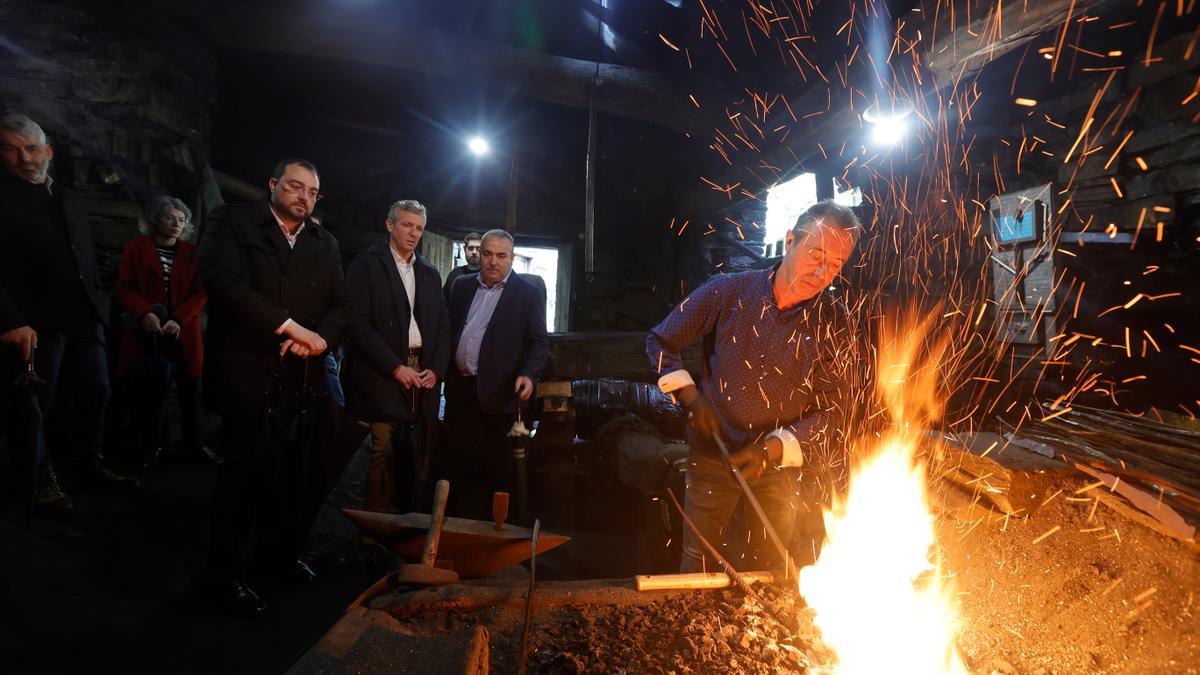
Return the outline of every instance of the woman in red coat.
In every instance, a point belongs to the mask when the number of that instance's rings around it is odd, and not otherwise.
[[[197,408],[196,383],[202,372],[203,352],[200,315],[207,299],[198,270],[197,247],[183,238],[191,228],[191,212],[180,199],[161,197],[152,201],[146,210],[142,230],[147,235],[125,242],[116,287],[117,298],[129,314],[121,342],[118,373],[130,375],[137,419],[147,467],[158,461],[164,439],[167,397],[171,379],[175,382],[180,404],[184,451],[202,450],[197,435]]]

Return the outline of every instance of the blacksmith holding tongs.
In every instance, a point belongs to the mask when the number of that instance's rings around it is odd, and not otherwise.
[[[787,234],[783,259],[771,269],[713,276],[689,295],[647,336],[647,354],[658,373],[660,389],[685,404],[691,419],[688,435],[690,450],[685,509],[701,535],[720,550],[731,518],[743,494],[736,471],[741,473],[773,529],[765,526],[748,510],[745,522],[754,532],[767,531],[779,546],[754,564],[758,568],[784,566],[777,549],[791,546],[798,510],[814,510],[805,496],[801,466],[809,459],[830,457],[829,449],[844,442],[846,409],[853,397],[853,342],[846,310],[827,290],[852,253],[862,227],[852,210],[828,200],[811,206]],[[720,571],[714,561],[705,559],[703,546],[687,528],[683,531],[681,572]],[[703,374],[698,383],[686,369],[680,353],[700,337],[703,341]],[[809,542],[797,542],[809,556]]]

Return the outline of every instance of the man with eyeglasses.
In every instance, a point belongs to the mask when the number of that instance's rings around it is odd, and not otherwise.
[[[463,238],[463,250],[466,263],[454,268],[448,273],[443,289],[443,293],[447,304],[450,300],[451,290],[459,277],[465,274],[476,274],[480,268],[482,237],[478,232],[470,232]]]
[[[310,217],[320,194],[317,167],[303,159],[286,159],[278,163],[268,183],[268,199],[254,204],[223,206],[212,213],[200,243],[200,268],[209,297],[208,345],[205,374],[206,403],[222,416],[225,461],[219,468],[215,486],[209,567],[221,604],[231,613],[254,616],[263,613],[267,606],[246,582],[250,570],[301,582],[313,581],[315,573],[298,558],[304,539],[303,524],[288,521],[287,514],[301,511],[294,497],[274,497],[298,492],[272,478],[289,460],[261,445],[269,392],[278,384],[290,389],[305,386],[321,391],[328,387],[320,357],[340,336],[352,313],[352,303],[343,279],[337,240]]]

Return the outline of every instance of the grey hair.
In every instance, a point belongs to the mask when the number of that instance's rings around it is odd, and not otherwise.
[[[180,199],[168,196],[160,196],[153,199],[147,204],[139,221],[139,230],[145,235],[154,235],[157,231],[159,218],[166,209],[175,209],[183,212],[186,224],[180,238],[188,238],[193,230],[192,213],[188,206]]]
[[[14,113],[2,116],[0,116],[0,130],[6,130],[15,132],[23,136],[35,139],[40,144],[44,145],[48,142],[43,128],[30,118],[24,115]]]
[[[388,213],[388,218],[394,220],[400,211],[421,215],[427,222],[428,218],[427,208],[417,200],[404,199],[394,202],[390,207]]]
[[[511,234],[505,230],[501,229],[491,229],[483,234],[481,240],[481,244],[490,238],[499,238],[508,241],[511,247],[515,247],[515,243]]]
[[[837,227],[850,235],[853,243],[857,244],[863,228],[857,216],[849,207],[837,203],[831,199],[818,202],[807,209],[798,219],[793,228],[793,233],[807,232],[812,233],[817,224],[832,221]]]

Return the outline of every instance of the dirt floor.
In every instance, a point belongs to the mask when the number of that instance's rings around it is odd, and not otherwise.
[[[943,520],[940,535],[962,604],[963,627],[959,643],[976,671],[1030,674],[1088,673],[1199,673],[1200,669],[1200,556],[1197,546],[1166,537],[1135,522],[1094,498],[1098,487],[1076,494],[1092,482],[1076,472],[1050,471],[1036,475],[1037,483],[1028,487],[1033,507],[1027,518],[980,514],[979,519]]]
[[[1200,604],[1200,555],[1196,546],[1158,534],[1095,499],[1095,488],[1078,492],[1090,483],[1081,474],[1058,470],[1034,471],[1017,487],[1026,507],[1022,517],[1006,517],[984,507],[960,508],[939,520],[940,538],[961,605],[960,649],[974,673],[1064,674],[1069,673],[1200,673]],[[627,581],[548,582],[537,591],[528,658],[530,672],[742,673],[822,672],[832,659],[813,628],[807,610],[791,590],[760,586],[774,613],[736,589],[688,592],[635,593]],[[480,624],[488,629],[491,667],[497,673],[517,672],[525,582],[518,580],[487,580],[465,589],[391,595],[372,604],[397,618],[403,630],[423,635],[455,633]]]

